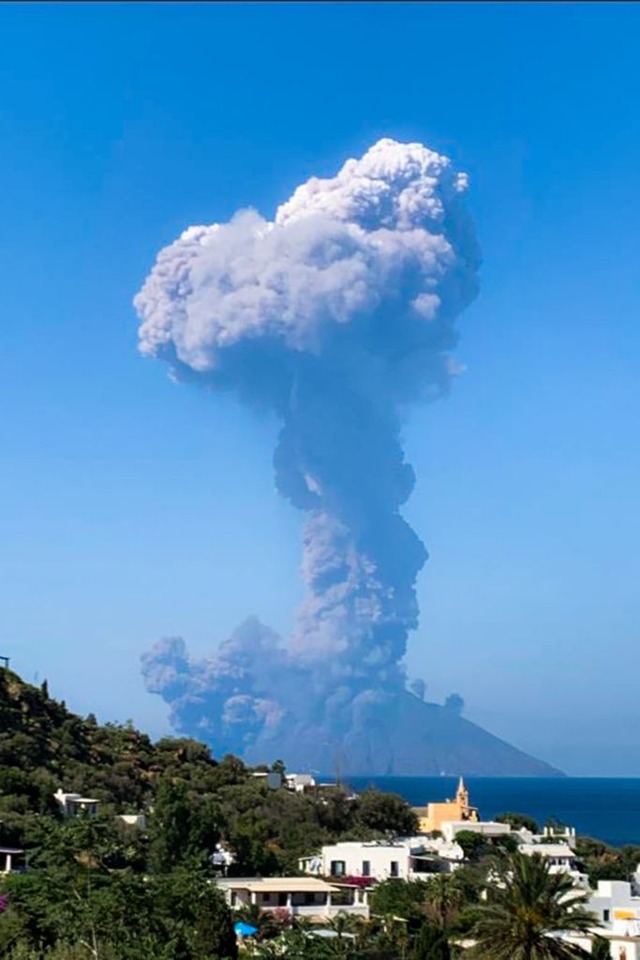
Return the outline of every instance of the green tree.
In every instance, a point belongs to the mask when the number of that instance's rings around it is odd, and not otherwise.
[[[539,826],[534,818],[526,814],[511,812],[505,812],[498,815],[494,818],[496,822],[508,824],[515,830],[523,828],[534,834],[539,834]]]
[[[637,863],[636,854],[637,848],[630,847],[618,849],[609,846],[603,842],[589,837],[579,837],[575,849],[576,855],[589,877],[591,886],[596,887],[598,880],[615,880],[628,881]],[[627,852],[631,850],[631,855]]]
[[[85,960],[181,960],[236,960],[236,944],[231,914],[219,891],[212,886],[205,874],[189,869],[158,875],[146,875],[129,870],[108,871],[99,866],[75,864],[37,869],[23,875],[12,875],[6,881],[9,908],[0,920],[0,956],[10,955],[11,950],[33,955],[33,960],[54,960],[49,953],[63,951],[58,960],[69,960],[63,953],[67,949],[70,956],[79,945],[84,952]]]
[[[209,886],[201,892],[198,898],[194,913],[193,960],[207,960],[212,957],[218,960],[233,960],[237,955],[237,946],[233,923],[230,913],[222,901],[220,894]]]
[[[451,954],[447,937],[442,929],[429,923],[424,923],[421,927],[417,935],[414,940],[410,956],[410,960],[450,960]]]
[[[507,854],[512,854],[518,851],[518,841],[513,834],[508,834],[503,836],[494,838],[491,843],[492,853],[497,857]]]
[[[163,872],[184,864],[205,866],[220,837],[221,817],[215,799],[189,790],[186,783],[163,780],[158,786],[149,825],[149,861],[151,869],[157,872]]]
[[[356,817],[358,822],[371,830],[383,833],[392,833],[398,835],[410,835],[415,833],[417,829],[417,818],[412,809],[401,796],[391,793],[387,793],[375,790],[366,790],[361,794],[356,802]]]
[[[397,916],[406,919],[424,911],[424,907],[427,900],[429,883],[422,881],[406,881],[398,879],[388,879],[376,885],[370,896],[370,905],[371,913],[382,917]]]
[[[464,889],[455,874],[437,874],[426,885],[426,913],[440,930],[447,930],[463,906],[465,901]]]
[[[463,851],[466,859],[472,862],[477,862],[486,850],[486,845],[484,837],[482,835],[471,830],[461,830],[455,834],[455,842],[459,844]]]
[[[570,877],[565,874],[551,874],[548,862],[539,857],[514,854],[501,868],[487,888],[487,899],[477,907],[478,917],[471,934],[476,941],[476,945],[470,955],[479,960],[561,960],[589,956],[585,951],[558,938],[556,932],[561,931],[583,934],[598,923],[595,916],[585,909],[589,893],[576,891]]]
[[[337,836],[346,832],[352,827],[355,813],[353,801],[349,799],[348,792],[340,788],[336,788],[328,793],[316,807],[319,824],[331,835]]]
[[[286,768],[284,763],[280,758],[273,763],[271,767],[271,771],[279,774],[283,780],[286,773]]]
[[[269,845],[269,825],[254,811],[249,811],[236,819],[235,823],[228,829],[228,838],[236,859],[233,865],[233,873],[241,876],[254,875],[269,876],[278,871],[278,858]]]

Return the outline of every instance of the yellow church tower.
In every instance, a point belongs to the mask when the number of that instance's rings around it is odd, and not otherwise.
[[[459,779],[455,800],[460,809],[467,816],[462,816],[461,819],[469,819],[468,815],[470,811],[469,793],[462,776]]]
[[[478,810],[470,804],[469,792],[462,777],[460,777],[454,799],[450,799],[443,802],[429,803],[427,807],[421,807],[413,808],[418,818],[419,824],[419,832],[425,834],[441,830],[442,823],[449,822],[459,822],[463,821],[478,822],[479,818]]]

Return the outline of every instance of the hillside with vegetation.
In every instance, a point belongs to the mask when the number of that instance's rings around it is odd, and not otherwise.
[[[235,956],[236,946],[229,911],[210,882],[213,872],[211,856],[221,842],[235,857],[229,873],[275,875],[296,871],[298,857],[334,839],[411,832],[416,818],[402,798],[370,791],[355,799],[339,787],[326,794],[298,794],[284,789],[272,790],[236,757],[213,758],[208,747],[193,740],[167,738],[155,742],[129,724],[98,724],[94,716],[80,717],[49,696],[46,682],[40,688],[25,683],[14,673],[3,668],[0,672],[0,847],[25,850],[30,870],[5,878],[0,904],[0,956],[71,958],[91,955],[96,960],[139,960],[151,956],[175,960]],[[65,818],[54,795],[58,788],[100,800],[98,816]],[[124,823],[117,815],[144,813],[147,827],[142,831]]]
[[[233,755],[215,759],[206,745],[191,739],[165,738],[155,742],[129,724],[98,724],[92,714],[83,719],[49,696],[46,681],[40,688],[24,683],[15,673],[0,669],[0,844],[30,847],[40,836],[43,824],[57,824],[61,817],[54,794],[58,788],[100,800],[101,820],[111,821],[116,814],[146,813],[149,821],[149,856],[159,857],[157,836],[161,824],[175,818],[182,826],[179,848],[163,853],[164,858],[190,863],[198,850],[206,859],[221,840],[230,846],[236,857],[239,871],[270,873],[294,868],[298,858],[313,846],[350,836],[376,836],[380,830],[407,833],[415,829],[416,819],[405,801],[393,795],[370,791],[354,799],[346,789],[337,788],[321,795],[269,789],[263,780],[251,775],[267,767],[249,768]],[[284,769],[276,759],[274,769]],[[170,842],[163,832],[162,844]]]

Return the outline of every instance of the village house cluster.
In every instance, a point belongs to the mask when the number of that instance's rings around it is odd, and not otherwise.
[[[217,883],[232,911],[251,904],[264,911],[284,910],[289,915],[321,923],[344,913],[369,918],[369,895],[375,884],[388,880],[414,881],[454,872],[466,862],[463,846],[457,840],[458,834],[471,832],[493,841],[510,836],[521,854],[542,856],[550,865],[550,871],[569,874],[575,887],[590,892],[587,908],[594,913],[601,926],[593,933],[609,941],[611,960],[640,960],[640,864],[631,882],[600,880],[595,890],[590,889],[588,877],[581,871],[575,851],[577,831],[570,827],[546,827],[539,834],[501,822],[481,820],[478,809],[471,804],[468,789],[461,778],[454,798],[414,809],[418,820],[418,834],[373,841],[345,841],[327,845],[299,860],[299,877],[229,877],[234,860],[233,853],[220,843],[211,856]],[[282,774],[270,772],[255,772],[271,788],[301,792],[336,789],[334,784],[318,784],[309,774]],[[64,817],[96,816],[100,808],[100,800],[60,790],[54,795]],[[23,849],[0,848],[0,874],[25,870],[27,865]],[[146,829],[145,814],[120,814],[119,819],[132,828]],[[589,951],[593,938],[566,935],[562,937]]]
[[[340,913],[369,917],[369,894],[376,883],[391,879],[410,881],[428,878],[436,874],[451,873],[464,864],[465,854],[455,837],[464,831],[478,834],[490,840],[512,837],[520,854],[541,856],[549,863],[551,872],[568,873],[576,887],[591,892],[587,908],[595,914],[602,926],[593,933],[608,940],[612,960],[640,960],[640,865],[632,882],[599,881],[596,890],[590,891],[588,878],[579,868],[575,851],[576,831],[570,827],[546,827],[537,835],[524,828],[516,829],[507,823],[483,821],[477,808],[472,805],[465,782],[460,778],[455,798],[413,809],[417,816],[419,833],[415,836],[376,841],[349,841],[327,845],[298,862],[302,876],[270,878],[219,878],[217,882],[232,910],[251,903],[265,910],[286,909],[290,915],[325,922]],[[312,789],[317,786],[311,778],[300,780],[292,774],[284,785],[290,789]],[[590,950],[593,937],[576,938],[566,935],[567,940]]]

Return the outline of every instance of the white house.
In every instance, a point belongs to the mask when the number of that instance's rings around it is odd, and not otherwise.
[[[586,906],[594,914],[601,925],[600,929],[594,930],[594,934],[608,941],[611,960],[640,960],[640,866],[631,883],[620,881],[599,881]],[[577,938],[567,934],[562,938],[577,944],[590,952],[591,946],[586,938]]]
[[[368,878],[377,881],[393,878],[409,880],[440,872],[450,872],[462,863],[464,856],[463,850],[457,843],[441,838],[432,839],[421,836],[413,838],[401,838],[394,841],[373,841],[369,842],[349,841],[324,846],[318,855],[301,859],[299,863],[300,869],[317,876]]]
[[[630,883],[622,881],[598,881],[597,888],[592,894],[586,908],[593,912],[605,929],[640,936],[640,900],[635,883]]]
[[[287,788],[293,792],[302,793],[315,787],[316,785],[316,780],[311,774],[291,773],[292,774],[287,773],[285,776],[285,783]]]
[[[575,828],[571,827],[560,826],[556,827],[552,826],[545,826],[542,833],[532,837],[533,842],[564,842],[572,848],[575,848],[577,837]]]
[[[53,795],[60,805],[65,816],[76,816],[82,813],[91,816],[95,816],[98,812],[100,801],[94,798],[83,797],[81,794],[73,792],[64,792],[60,789]]]
[[[512,827],[508,824],[491,821],[444,821],[441,825],[440,829],[444,838],[450,842],[454,841],[457,834],[463,831],[468,831],[482,836],[488,839],[497,839],[513,834]]]
[[[589,887],[588,876],[579,870],[576,855],[573,849],[565,842],[557,843],[521,843],[518,848],[520,853],[528,856],[537,855],[541,857],[549,863],[551,873],[568,873],[577,885],[585,888]]]
[[[605,930],[594,929],[593,934],[580,936],[568,933],[561,933],[559,938],[579,947],[589,953],[593,952],[593,944],[596,937],[606,940],[609,946],[609,955],[612,960],[640,960],[640,936],[633,936]]]
[[[369,912],[366,890],[354,886],[333,884],[315,877],[233,878],[223,877],[215,881],[217,887],[223,892],[226,901],[233,910],[253,903],[263,911],[285,910],[292,916],[305,917],[311,920],[327,920],[344,913],[368,918]]]

